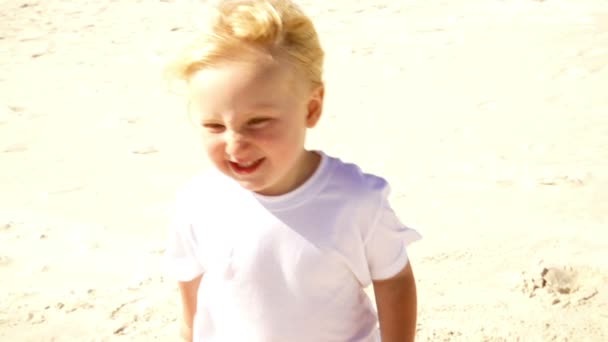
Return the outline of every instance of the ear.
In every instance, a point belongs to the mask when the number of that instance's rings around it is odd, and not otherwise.
[[[321,116],[323,107],[324,95],[324,85],[321,85],[314,90],[311,94],[310,98],[307,105],[307,109],[306,124],[307,128],[311,128],[315,127],[319,120]]]

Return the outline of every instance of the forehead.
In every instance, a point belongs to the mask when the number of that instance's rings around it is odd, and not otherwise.
[[[275,103],[283,101],[287,98],[292,98],[301,93],[302,83],[297,80],[296,73],[290,65],[273,58],[265,56],[258,56],[242,61],[229,61],[212,68],[203,69],[195,73],[190,80],[190,96],[193,103],[213,111],[247,109],[246,107],[257,104],[260,102]]]

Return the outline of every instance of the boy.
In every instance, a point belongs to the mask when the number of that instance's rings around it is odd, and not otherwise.
[[[420,236],[399,222],[387,200],[389,186],[383,178],[363,173],[355,165],[347,164],[320,151],[309,151],[304,148],[306,131],[316,125],[322,113],[324,94],[322,79],[323,52],[311,21],[290,0],[238,0],[219,2],[207,31],[170,67],[175,76],[187,82],[189,90],[190,112],[201,127],[204,146],[214,170],[193,180],[179,195],[169,241],[168,256],[172,271],[179,282],[184,318],[182,334],[189,341],[413,341],[416,327],[416,287],[405,247]],[[377,313],[363,289],[370,284],[374,285]]]

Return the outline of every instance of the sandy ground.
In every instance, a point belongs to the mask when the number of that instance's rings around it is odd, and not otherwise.
[[[608,341],[608,3],[602,0],[484,1],[307,0],[302,2],[317,23],[327,54],[327,107],[320,127],[311,132],[310,146],[358,163],[366,170],[384,175],[393,185],[392,203],[403,220],[423,232],[425,239],[409,249],[419,283],[419,341]],[[178,298],[174,283],[162,275],[161,263],[168,211],[176,188],[206,165],[197,138],[186,119],[183,98],[168,92],[159,75],[164,60],[195,32],[198,7],[194,1],[120,1],[0,0],[0,341],[177,341]]]

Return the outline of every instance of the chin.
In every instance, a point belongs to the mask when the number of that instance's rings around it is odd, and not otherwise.
[[[237,183],[243,188],[249,191],[254,192],[261,195],[268,196],[277,196],[282,195],[288,193],[292,189],[281,190],[282,187],[280,182],[273,182],[268,179],[260,179],[255,181],[241,180],[234,178]]]
[[[237,183],[243,188],[249,191],[255,192],[258,193],[263,193],[267,188],[268,190],[268,186],[264,185],[264,184],[248,182],[249,181],[243,181],[236,179]]]
[[[269,184],[263,185],[241,184],[244,188],[248,190],[264,196],[280,196],[290,191],[278,191],[274,189],[272,185],[267,185]]]

